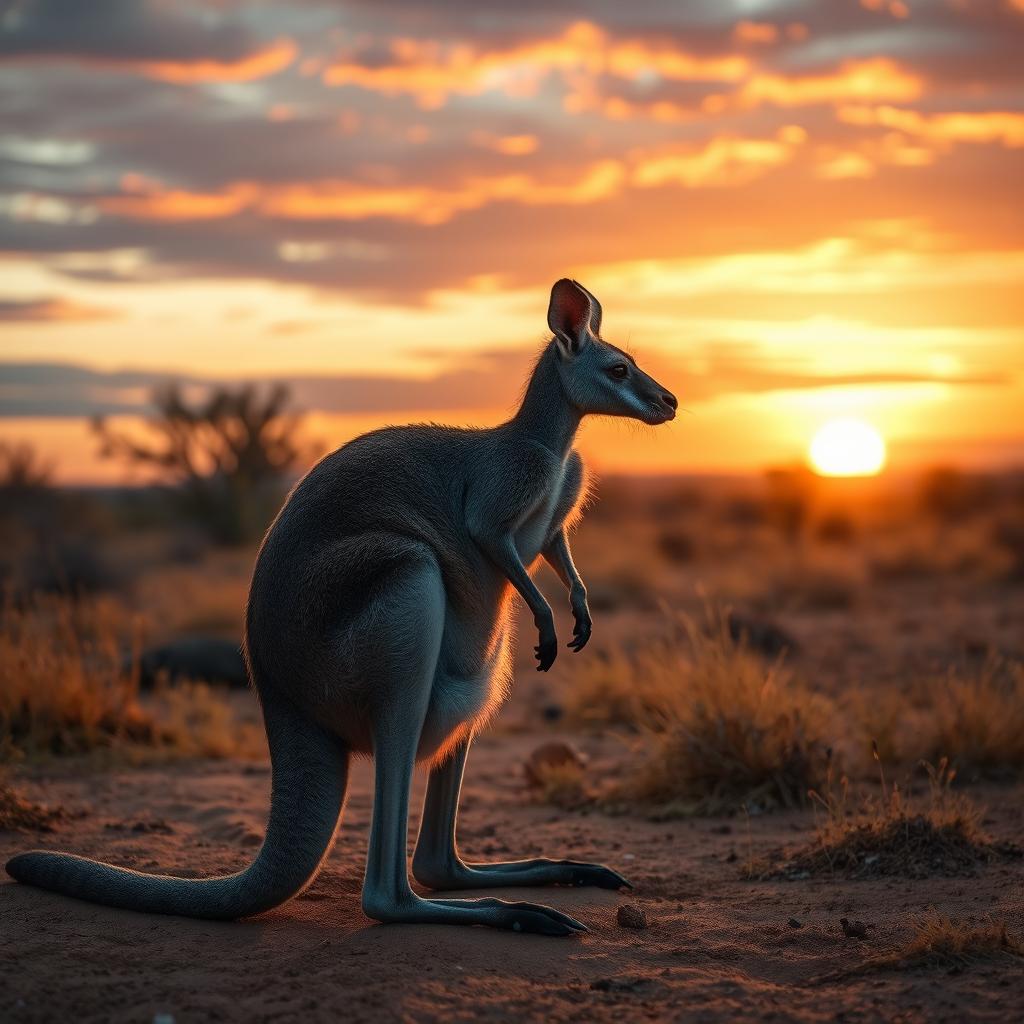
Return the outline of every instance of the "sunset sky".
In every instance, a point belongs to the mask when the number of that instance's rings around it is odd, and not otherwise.
[[[531,358],[544,339],[548,288],[561,275],[578,278],[603,301],[606,334],[677,393],[685,411],[672,426],[649,432],[593,423],[580,442],[596,467],[609,471],[742,471],[801,461],[817,428],[835,416],[865,419],[885,436],[893,468],[945,463],[986,466],[1024,461],[1024,0],[632,0],[625,2],[327,2],[323,0],[0,0],[0,438],[30,440],[56,460],[62,481],[121,480],[123,467],[100,462],[86,425],[91,414],[136,418],[159,381],[288,380],[313,434],[332,446],[382,422],[495,423],[512,409]]]

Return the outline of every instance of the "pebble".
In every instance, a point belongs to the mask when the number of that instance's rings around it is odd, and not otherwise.
[[[624,904],[619,906],[617,913],[617,922],[620,927],[642,930],[648,928],[649,924],[647,916],[643,909],[633,904]]]

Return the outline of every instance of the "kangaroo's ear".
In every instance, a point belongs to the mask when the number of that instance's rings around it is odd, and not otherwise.
[[[588,330],[591,323],[593,310],[590,296],[580,285],[569,279],[561,279],[553,285],[547,317],[549,326],[564,355],[576,356],[589,341]]]
[[[591,334],[596,337],[600,337],[600,332],[602,321],[603,313],[601,305],[595,296],[587,289],[577,282],[574,283],[587,295],[591,303],[591,313],[589,326]]]

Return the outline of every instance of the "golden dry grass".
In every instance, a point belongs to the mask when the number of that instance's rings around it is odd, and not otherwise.
[[[1024,944],[1018,936],[1010,931],[1005,921],[988,920],[977,924],[957,921],[934,910],[929,914],[915,923],[913,936],[902,946],[889,952],[870,957],[863,967],[869,970],[878,970],[887,968],[902,969],[936,966],[951,968],[967,966],[975,962],[1024,956]]]
[[[818,978],[819,984],[881,971],[938,968],[956,972],[977,963],[1007,961],[1024,957],[1024,941],[1010,929],[1006,921],[988,919],[978,922],[958,921],[932,908],[929,913],[913,922],[913,932],[906,942],[892,949],[870,955],[858,965]]]
[[[601,671],[585,675],[573,701],[575,709],[611,706],[640,732],[636,756],[616,790],[615,799],[659,806],[663,813],[732,813],[744,806],[751,810],[802,805],[809,790],[823,782],[830,758],[827,741],[832,711],[830,701],[806,688],[780,663],[768,666],[742,643],[730,637],[725,615],[711,614],[706,629],[687,616],[674,616],[669,638],[648,645],[630,658],[620,654]]]
[[[155,723],[137,702],[137,685],[132,672],[124,669],[123,647],[138,649],[139,629],[112,600],[73,601],[65,598],[38,596],[23,604],[6,603],[0,615],[0,736],[9,747],[30,754],[48,753],[57,754],[79,753],[124,742],[153,742],[156,738]]]
[[[907,752],[931,760],[946,756],[964,779],[982,778],[995,779],[1018,778],[1024,773],[1024,663],[992,658],[971,675],[952,671],[947,676],[927,688],[927,704],[915,735],[907,741],[919,743],[920,750]]]
[[[37,596],[19,605],[9,601],[0,610],[0,757],[81,754],[103,749],[137,753],[146,749],[176,756],[223,756],[258,753],[264,746],[257,722],[239,721],[227,696],[200,684],[161,687],[145,703],[139,696],[137,666],[142,624],[113,599],[74,600],[53,596]]]

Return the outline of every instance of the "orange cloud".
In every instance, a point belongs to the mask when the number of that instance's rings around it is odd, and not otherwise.
[[[632,182],[639,187],[654,187],[667,184],[680,184],[689,187],[736,185],[749,181],[790,160],[796,147],[804,138],[803,131],[795,126],[790,126],[774,139],[751,139],[720,137],[714,139],[702,147],[650,156],[639,161],[633,170]]]
[[[47,297],[38,299],[20,300],[0,299],[0,322],[64,323],[71,322],[77,323],[91,321],[112,319],[117,315],[115,311],[106,307],[98,306],[63,297]]]
[[[884,166],[909,167],[922,167],[934,163],[936,156],[934,149],[914,144],[898,133],[889,132],[878,138],[867,139],[852,147],[819,146],[816,150],[814,172],[817,177],[829,180],[872,177]]]
[[[181,221],[223,219],[250,209],[267,216],[291,219],[323,219],[356,220],[381,217],[427,225],[447,222],[456,214],[502,200],[527,205],[582,205],[598,201],[619,192],[625,180],[625,170],[617,160],[596,161],[580,175],[563,180],[545,181],[526,174],[469,177],[449,188],[426,185],[379,185],[345,181],[329,181],[268,186],[250,182],[236,182],[217,193],[198,193],[181,190],[166,190],[146,182],[142,192],[137,179],[131,176],[124,185],[137,191],[97,199],[97,204],[104,212],[125,218],[150,221]]]
[[[858,125],[877,125],[921,137],[936,143],[971,142],[980,143],[1001,142],[1005,147],[1016,148],[1024,147],[1024,113],[1004,111],[942,113],[925,115],[917,111],[892,107],[844,106],[838,112],[838,117],[846,123]]]
[[[777,26],[771,23],[761,23],[749,21],[741,21],[733,29],[733,36],[738,42],[768,44],[773,42],[778,38],[779,32]]]
[[[296,56],[297,48],[292,40],[286,38],[278,40],[266,49],[232,62],[205,60],[190,62],[157,61],[137,62],[130,65],[149,78],[176,84],[184,84],[202,82],[245,82],[265,78],[282,70],[290,65]]]
[[[602,73],[630,80],[646,74],[674,80],[735,81],[748,71],[748,63],[743,56],[698,57],[668,45],[636,40],[616,41],[596,25],[583,21],[573,24],[559,37],[538,40],[500,50],[481,50],[467,43],[446,47],[431,41],[400,39],[391,43],[392,64],[368,68],[353,57],[341,58],[324,71],[324,81],[332,86],[353,85],[388,95],[411,94],[422,107],[435,108],[444,104],[451,95],[474,95],[494,89],[513,96],[534,95],[542,80],[551,72],[560,71],[573,88],[585,87],[586,80]]]
[[[346,182],[326,182],[314,185],[296,184],[270,190],[259,205],[266,215],[297,219],[321,219],[358,220],[374,217],[386,217],[428,225],[444,223],[457,213],[481,207],[491,202],[504,201],[532,205],[583,205],[604,199],[620,191],[625,175],[621,164],[613,160],[596,162],[579,177],[563,182],[544,182],[525,174],[467,178],[458,188],[438,188],[427,186],[380,186]]]
[[[130,219],[149,221],[196,221],[228,218],[247,211],[267,217],[300,220],[328,219],[354,221],[380,217],[424,225],[444,224],[457,214],[502,201],[529,206],[582,206],[611,198],[630,186],[645,188],[676,183],[689,188],[730,186],[744,183],[790,160],[806,136],[802,128],[788,124],[771,139],[719,137],[700,146],[632,152],[625,161],[610,159],[598,160],[575,173],[470,175],[449,185],[372,183],[341,180],[268,184],[237,180],[218,192],[206,193],[167,188],[134,174],[124,177],[122,194],[97,198],[96,205],[104,213]]]
[[[180,190],[165,190],[157,188],[151,191],[104,197],[96,200],[96,205],[104,212],[131,219],[151,221],[184,221],[220,219],[232,216],[250,205],[259,193],[257,185],[246,183],[235,183],[222,193],[197,193]]]
[[[472,137],[472,141],[483,148],[505,155],[512,156],[528,155],[536,151],[539,143],[536,136],[528,134],[504,136],[496,136],[487,132],[475,132]]]
[[[752,107],[769,104],[786,107],[870,100],[889,100],[906,101],[918,98],[923,90],[923,83],[920,77],[899,67],[896,63],[886,58],[876,58],[868,60],[846,62],[835,72],[816,76],[790,77],[769,73],[756,73],[746,81],[738,92],[737,101],[741,106]]]
[[[699,109],[667,100],[636,102],[617,96],[604,97],[597,95],[593,82],[581,80],[576,82],[576,91],[566,99],[566,108],[573,112],[586,109],[599,111],[611,119],[622,120],[644,117],[663,122],[690,121],[702,116],[719,114],[734,108],[755,108],[767,104],[783,107],[791,107],[873,100],[912,100],[923,94],[924,84],[920,77],[902,69],[893,61],[883,58],[846,62],[835,72],[812,76],[793,77],[757,71],[747,75],[734,91],[713,93],[705,97]]]

